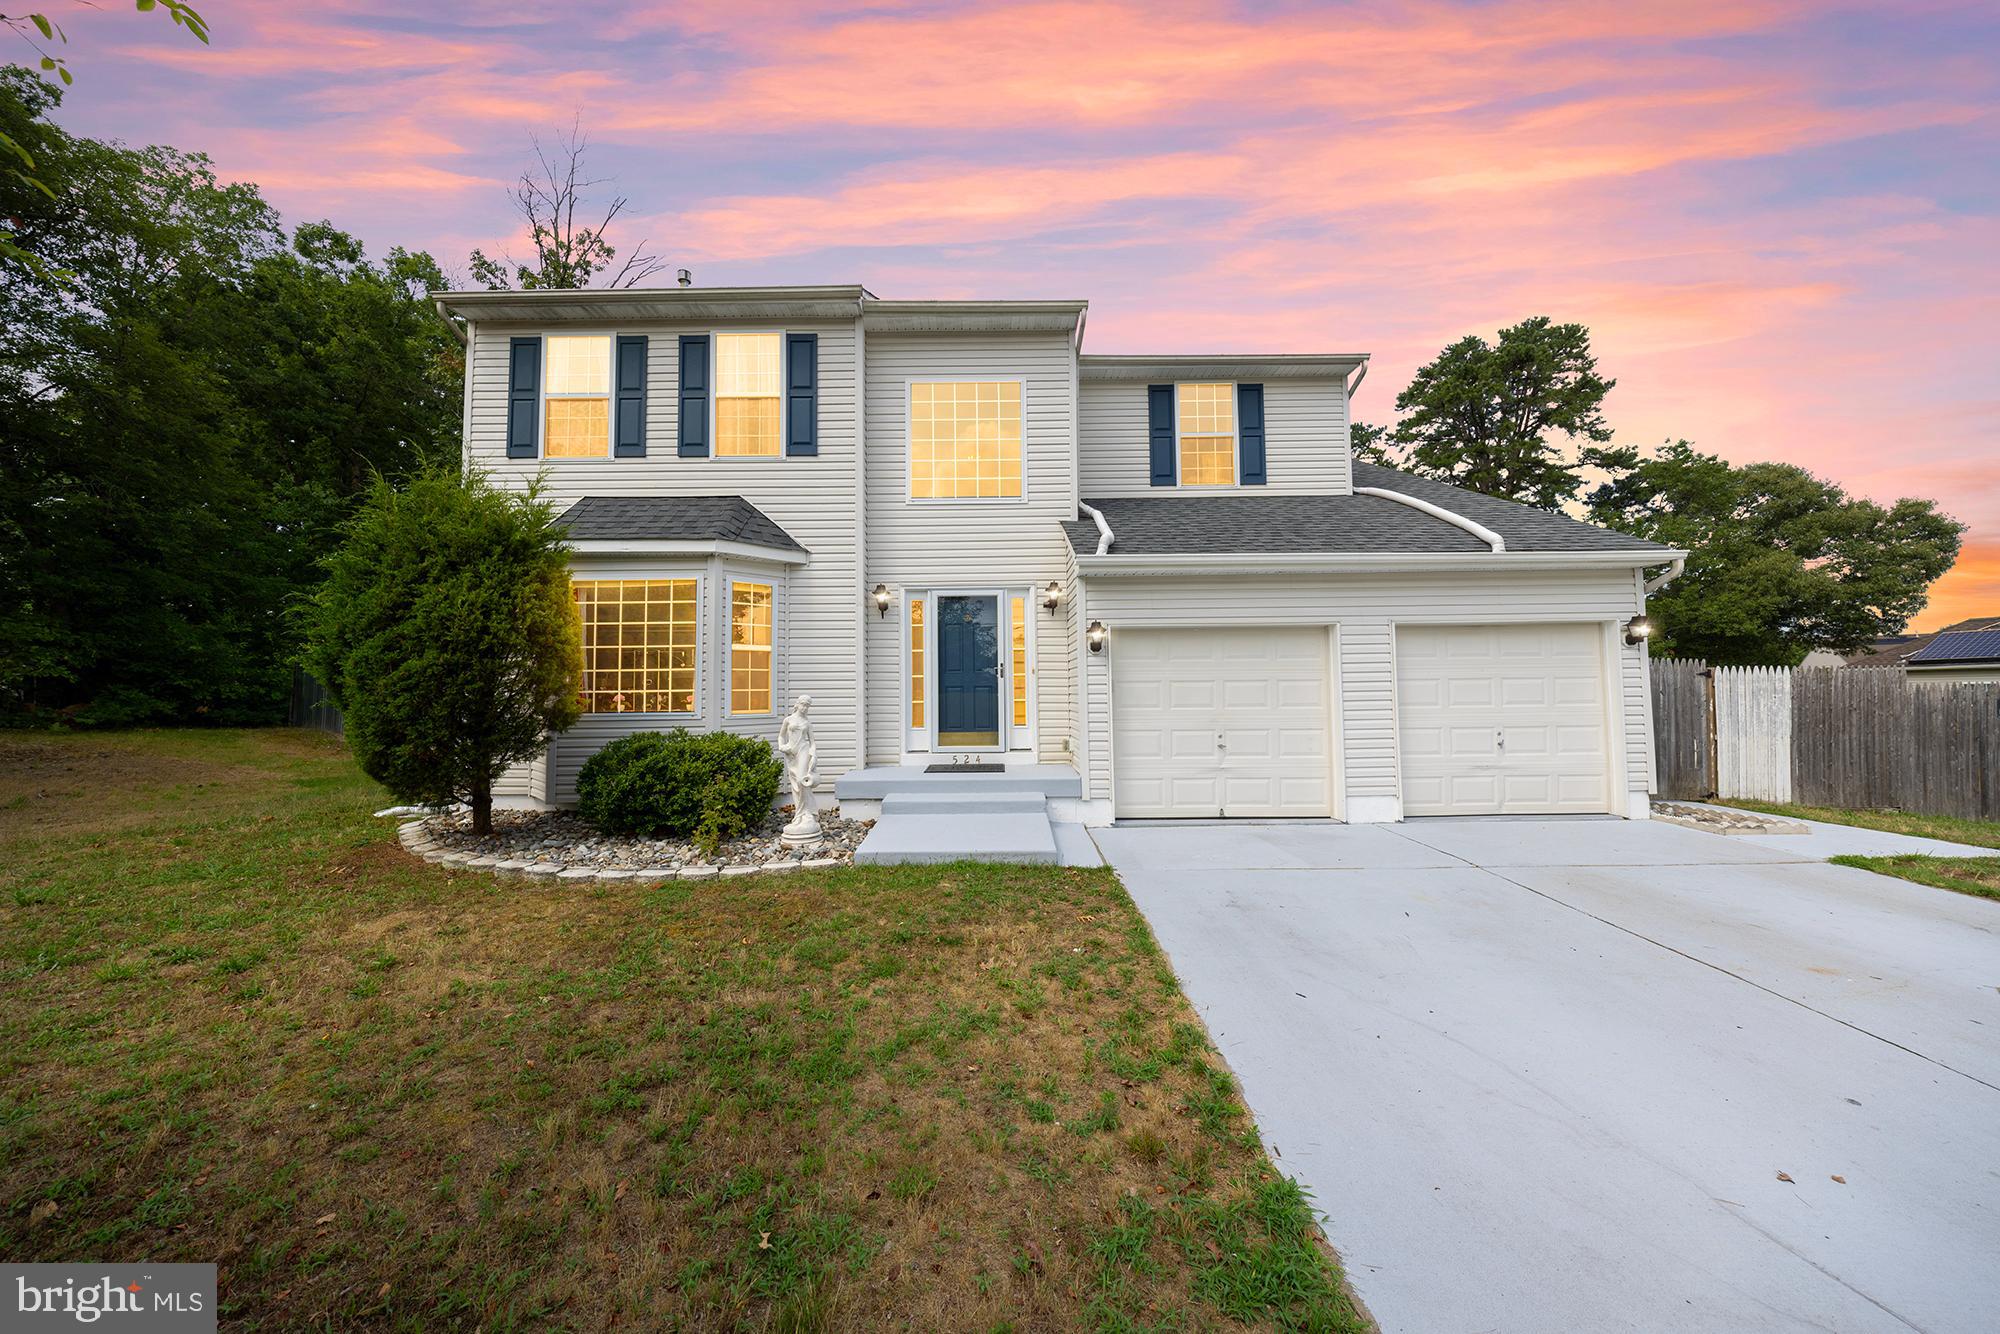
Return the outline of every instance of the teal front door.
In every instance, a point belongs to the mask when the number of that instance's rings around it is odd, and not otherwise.
[[[938,595],[936,604],[939,699],[936,742],[939,747],[996,748],[1000,746],[1001,646],[999,601],[996,595]]]

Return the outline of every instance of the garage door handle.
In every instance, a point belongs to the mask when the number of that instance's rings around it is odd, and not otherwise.
[[[1496,744],[1497,748],[1504,751],[1505,746],[1505,735],[1504,730],[1496,729]]]

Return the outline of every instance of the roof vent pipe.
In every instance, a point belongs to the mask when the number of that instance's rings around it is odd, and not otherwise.
[[[685,268],[676,270],[677,284],[683,288],[691,286],[692,282],[692,278],[691,271]]]

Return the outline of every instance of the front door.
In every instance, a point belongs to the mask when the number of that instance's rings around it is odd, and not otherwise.
[[[1001,618],[997,595],[940,595],[936,599],[936,632],[939,694],[936,743],[939,748],[998,748],[1001,744]]]

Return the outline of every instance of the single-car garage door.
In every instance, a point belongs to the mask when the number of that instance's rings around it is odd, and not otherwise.
[[[1115,791],[1116,814],[1126,817],[1325,817],[1331,815],[1329,631],[1323,627],[1129,629],[1118,634],[1112,648]]]
[[[1402,626],[1396,635],[1397,678],[1404,814],[1409,815],[1591,813],[1609,810],[1603,635],[1601,625]]]

